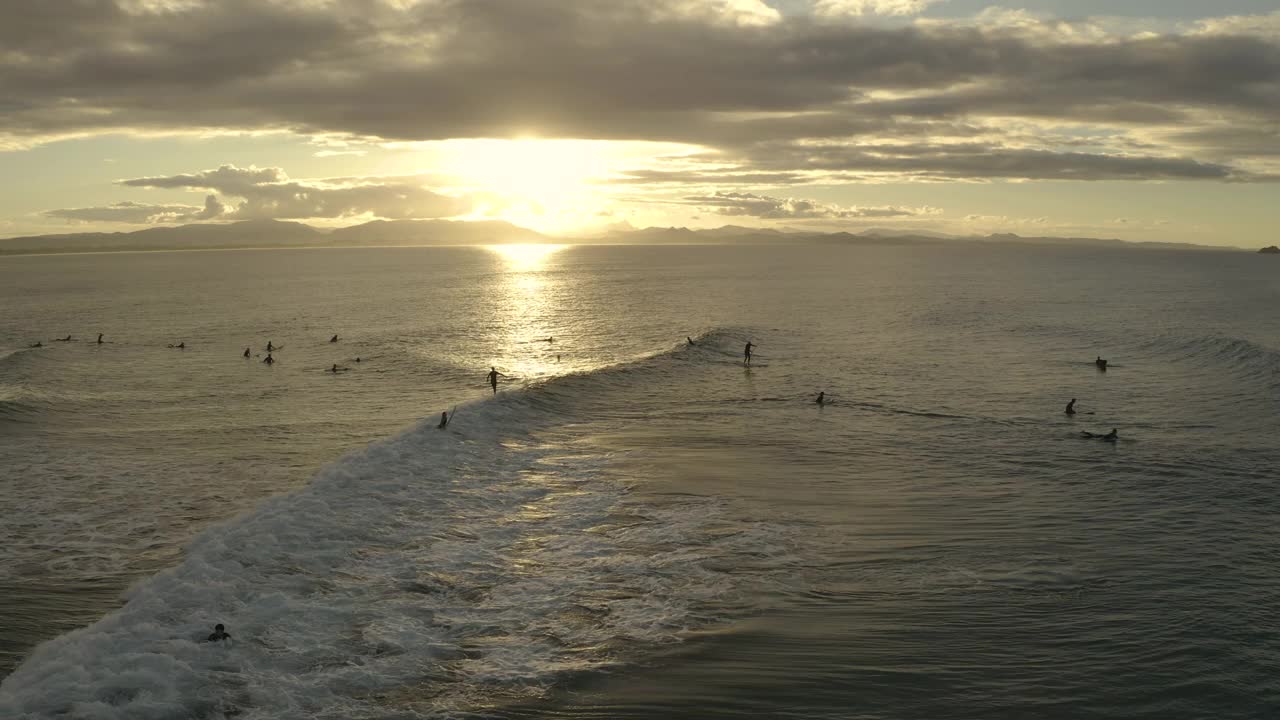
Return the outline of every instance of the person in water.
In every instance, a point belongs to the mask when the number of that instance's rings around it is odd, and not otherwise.
[[[97,337],[96,344],[102,344],[104,343],[103,338],[104,334],[103,333],[99,333]]]
[[[175,349],[185,349],[185,342],[183,341],[176,345],[170,343],[167,347]]]
[[[251,354],[250,348],[246,347],[243,353],[243,358],[250,358]]]
[[[744,353],[744,364],[749,365],[751,364],[752,355],[752,351],[754,344],[749,341],[745,344]]]
[[[692,339],[690,336],[686,336],[687,344],[690,346],[696,346],[696,344]]]
[[[440,423],[438,424],[437,429],[445,429],[449,421],[448,413],[446,411],[442,411],[441,416]]]
[[[209,635],[207,639],[208,642],[216,642],[224,640],[231,640],[231,635],[227,632],[226,632],[223,624],[220,623],[215,625],[214,632]]]
[[[43,343],[39,341],[35,343],[28,346],[31,348],[39,348],[43,347]]]
[[[328,371],[333,373],[337,373],[346,370],[346,368],[340,368],[335,362]]]
[[[262,362],[270,365],[275,362],[271,354],[269,352],[266,357]]]
[[[1114,428],[1107,434],[1097,434],[1089,432],[1083,432],[1082,436],[1087,438],[1098,439],[1108,442],[1116,442],[1118,438],[1118,430]]]
[[[329,341],[330,343],[334,343],[338,342],[338,336],[336,333]]]
[[[1069,402],[1066,407],[1064,412],[1068,415],[1072,415],[1076,414],[1074,407],[1077,399],[1073,398]]]
[[[488,382],[492,385],[493,393],[496,395],[499,377],[506,377],[505,375],[496,371],[496,367],[491,366],[491,370],[487,376]]]
[[[825,391],[820,391],[815,401],[819,405],[825,405]]]
[[[358,357],[354,359],[356,363],[360,363],[362,358]]]
[[[72,341],[72,335],[69,334],[67,337],[63,338],[59,338],[55,339],[56,341],[67,342]]]
[[[266,349],[268,353],[273,352],[275,348],[274,347],[271,341],[270,340],[267,344]]]
[[[1098,356],[1095,361],[1095,365],[1102,370],[1106,370],[1108,365],[1108,361]]]

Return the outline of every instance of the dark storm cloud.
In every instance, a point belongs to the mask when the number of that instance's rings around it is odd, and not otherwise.
[[[472,207],[471,200],[439,194],[425,188],[410,178],[342,178],[302,181],[289,180],[281,168],[247,168],[226,165],[198,173],[122,180],[118,184],[140,188],[206,190],[242,200],[237,204],[226,206],[213,195],[207,197],[205,210],[183,206],[157,206],[134,203],[121,203],[105,207],[68,209],[48,211],[47,216],[69,219],[129,222],[133,223],[187,221],[198,219],[268,219],[338,218],[367,215],[390,219],[416,219],[449,217],[466,214]]]
[[[731,216],[747,216],[768,219],[812,219],[885,218],[908,217],[937,212],[932,208],[880,207],[842,207],[799,198],[782,198],[746,193],[720,191],[708,196],[690,196],[683,199],[684,203],[701,207],[710,212]]]
[[[766,25],[712,12],[709,0],[428,0],[403,8],[387,1],[249,0],[84,0],[74,3],[9,0],[0,11],[0,132],[21,139],[110,130],[282,129],[396,140],[521,136],[672,140],[758,155],[758,148],[816,138],[854,144],[875,138],[967,137],[992,132],[992,122],[1007,118],[1144,128],[1181,124],[1189,133],[1236,123],[1271,124],[1280,121],[1280,41],[1227,25],[1229,33],[1083,40],[1014,28],[936,25],[889,29],[818,17],[789,16]],[[1217,165],[1199,163],[1178,145],[1158,148],[1148,157],[1076,155],[1042,147],[1028,151],[995,143],[990,164],[925,153],[898,164],[901,171],[947,177],[971,171],[975,177],[1168,178],[1248,178],[1224,166],[1249,156],[1220,153]],[[886,164],[857,151],[844,154],[844,165],[862,157],[875,172]]]

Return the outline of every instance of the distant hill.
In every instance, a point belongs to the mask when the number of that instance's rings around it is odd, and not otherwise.
[[[1261,249],[1258,252],[1262,254],[1280,254],[1280,247],[1274,246],[1268,246]]]
[[[534,231],[497,221],[468,222],[439,220],[409,221],[377,221],[326,232],[302,223],[271,220],[256,220],[222,224],[193,224],[152,228],[132,232],[43,235],[0,239],[0,255],[20,254],[160,250],[356,246],[461,245],[557,242]]]
[[[1225,249],[1174,243],[1132,243],[1115,239],[1043,237],[1025,237],[1008,233],[979,236],[953,236],[928,231],[904,232],[876,228],[857,232],[818,232],[792,228],[784,230],[727,225],[719,228],[695,230],[686,227],[614,229],[593,238],[573,239],[552,237],[502,221],[407,220],[369,222],[326,232],[299,222],[260,220],[221,224],[208,223],[150,228],[133,232],[60,234],[0,239],[0,255],[122,251],[256,248],[394,246],[426,246],[562,243],[670,245],[683,244],[705,244],[936,245],[966,242],[1038,245],[1079,245],[1105,247],[1133,247]]]

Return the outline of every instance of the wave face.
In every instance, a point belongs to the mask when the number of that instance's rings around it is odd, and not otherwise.
[[[1259,380],[1280,384],[1280,351],[1265,346],[1242,338],[1222,336],[1195,336],[1191,337],[1167,335],[1155,339],[1146,344],[1145,349],[1153,350],[1174,360],[1208,371],[1219,371],[1224,369],[1238,373],[1246,380]]]
[[[1,686],[0,713],[3,717],[188,718],[337,718],[448,713],[538,696],[567,674],[606,668],[721,619],[711,607],[728,607],[747,584],[757,590],[784,566],[789,541],[782,530],[766,523],[726,523],[724,501],[690,496],[649,502],[632,493],[632,481],[609,474],[610,457],[578,451],[556,439],[565,389],[607,393],[609,386],[637,382],[681,359],[681,348],[629,365],[574,375],[458,408],[458,423],[443,433],[427,422],[324,468],[302,491],[267,501],[254,512],[199,535],[180,565],[134,586],[124,607],[93,625],[45,643]],[[201,641],[217,622],[225,623],[233,639],[217,645]]]

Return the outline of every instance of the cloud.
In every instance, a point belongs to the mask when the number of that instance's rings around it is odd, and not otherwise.
[[[413,178],[334,178],[302,181],[290,180],[282,169],[224,165],[216,169],[181,175],[136,178],[119,181],[122,186],[145,188],[209,190],[243,200],[222,216],[227,219],[268,219],[342,218],[368,215],[390,219],[416,219],[450,217],[469,213],[473,206],[469,199],[440,194],[427,189]]]
[[[449,217],[467,214],[474,208],[471,199],[440,194],[427,189],[415,177],[367,178],[338,178],[291,180],[281,168],[242,167],[224,165],[218,168],[189,174],[135,178],[118,181],[119,185],[136,188],[210,191],[241,200],[234,204],[225,204],[214,194],[207,195],[203,208],[184,205],[158,205],[126,201],[107,206],[50,210],[43,214],[48,217],[89,222],[115,222],[137,224],[175,223],[202,220],[289,219],[371,217],[390,219],[423,219]]]
[[[850,21],[849,15],[919,12],[926,0],[816,0],[810,13],[781,14],[762,0],[454,0],[322,2],[307,0],[97,0],[74,3],[8,0],[0,31],[0,147],[16,147],[60,137],[109,132],[287,131],[315,137],[397,141],[520,136],[661,140],[714,148],[752,173],[763,148],[782,147],[796,160],[807,145],[918,178],[1191,179],[1250,181],[1268,176],[1252,167],[1264,161],[1247,144],[1186,142],[1241,127],[1275,128],[1280,114],[1280,14],[1206,21],[1177,32],[1120,32],[1107,22],[1066,23],[1019,13],[990,13],[978,22],[930,21],[892,27]],[[1154,145],[1149,152],[1068,152],[1053,143],[1048,131],[1107,130],[1117,143],[1139,139]],[[934,150],[892,162],[876,159],[876,148],[887,143],[914,144],[922,146],[979,140],[990,152],[960,159]],[[1047,135],[1011,137],[1005,127],[1038,123]],[[797,168],[763,162],[775,172],[800,172]]]
[[[833,16],[890,15],[895,16],[918,15],[930,6],[946,0],[817,0],[814,5],[814,10],[818,15]]]
[[[209,195],[203,208],[185,205],[157,205],[124,201],[107,206],[51,210],[43,213],[46,217],[83,222],[103,223],[108,222],[135,224],[155,224],[189,222],[216,218],[222,214],[225,208],[214,195]]]
[[[843,207],[800,198],[780,198],[748,193],[718,191],[708,196],[690,196],[683,199],[684,203],[700,206],[711,212],[731,216],[747,216],[768,219],[806,219],[893,218],[935,214],[941,211],[935,208],[914,208],[889,206],[877,207]]]

